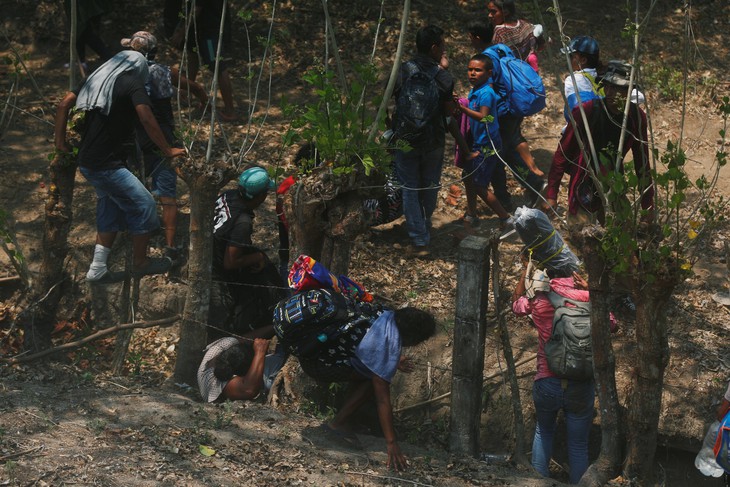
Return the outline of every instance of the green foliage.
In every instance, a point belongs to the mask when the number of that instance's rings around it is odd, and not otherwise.
[[[196,419],[196,425],[200,436],[198,439],[199,443],[210,444],[211,439],[208,433],[203,431],[203,429],[223,429],[231,425],[234,417],[234,408],[233,403],[228,400],[220,404],[212,404],[204,406],[199,406],[194,412]],[[212,415],[207,409],[211,407],[215,407],[215,411]]]
[[[646,65],[642,71],[642,75],[646,85],[655,88],[660,98],[666,100],[681,100],[684,87],[683,73],[679,70],[670,68],[667,64],[651,63]]]
[[[420,445],[431,445],[435,443],[440,446],[448,444],[449,432],[449,420],[446,414],[435,417],[429,417],[422,421],[418,420],[417,424],[407,424],[406,439],[408,443]],[[424,459],[424,463],[428,464],[431,462],[431,458],[427,456]]]
[[[319,399],[302,401],[299,406],[299,411],[303,413],[314,417],[321,421],[327,421],[333,418],[336,414],[337,409],[336,404],[341,403],[345,390],[343,383],[330,383],[326,386],[317,386],[318,391],[316,395]]]
[[[631,16],[627,11],[627,17],[626,17],[624,26],[621,32],[621,37],[625,39],[633,39],[636,34],[637,30],[637,26],[634,22],[630,20]]]
[[[142,366],[147,364],[142,358],[141,352],[129,352],[127,359],[130,365],[130,370],[132,374],[136,376],[140,375]]]
[[[217,409],[215,414],[213,418],[212,425],[214,429],[222,429],[227,427],[231,425],[234,415],[232,402],[226,401]]]
[[[606,216],[606,231],[601,248],[607,261],[616,273],[640,272],[644,281],[650,284],[656,282],[659,276],[669,273],[679,277],[691,271],[693,250],[724,218],[720,209],[725,207],[726,203],[723,197],[712,197],[716,176],[703,175],[693,182],[689,178],[685,169],[687,155],[679,144],[669,141],[661,154],[654,149],[654,155],[658,160],[657,169],[652,172],[656,192],[654,214],[639,207],[641,188],[645,186],[636,174],[632,161],[624,164],[624,171],[610,171],[598,177],[607,198],[610,209]],[[726,124],[730,113],[730,97],[725,97],[720,103],[718,108]],[[724,147],[716,153],[716,171],[727,163],[727,156]],[[719,131],[724,142],[725,131]]]
[[[16,76],[21,74],[22,70],[22,64],[20,59],[16,54],[15,56],[5,55],[4,58],[4,62],[9,68],[8,73],[14,73]]]
[[[381,97],[370,93],[369,89],[377,83],[377,70],[372,64],[355,66],[353,75],[347,80],[340,80],[333,71],[320,68],[311,69],[303,77],[303,81],[310,86],[316,96],[316,100],[303,106],[295,106],[284,103],[284,114],[291,118],[291,128],[284,133],[283,140],[285,146],[303,143],[313,143],[316,147],[321,161],[332,167],[335,174],[347,174],[357,167],[362,167],[367,175],[373,171],[388,170],[390,158],[386,144],[378,139],[368,140],[370,129],[374,122]],[[299,171],[306,172],[314,166],[314,161],[308,161]],[[379,130],[384,130],[385,124],[381,118],[376,124]]]
[[[7,475],[8,479],[12,480],[11,481],[15,479],[16,472],[18,464],[14,461],[10,460],[7,460],[4,465],[4,469]]]
[[[335,411],[333,407],[328,405],[324,406],[324,407],[314,401],[306,400],[301,402],[299,407],[299,411],[304,414],[313,416],[320,421],[327,421],[331,419],[335,416]]]
[[[18,247],[16,238],[12,230],[12,225],[8,219],[8,215],[4,209],[0,208],[0,239],[2,239],[2,248],[15,264],[16,267],[23,264],[25,262],[25,258],[20,248]]]
[[[249,22],[252,20],[253,16],[253,10],[239,9],[236,14],[239,19],[245,22]]]

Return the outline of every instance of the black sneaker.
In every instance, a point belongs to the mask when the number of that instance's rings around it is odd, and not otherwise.
[[[164,257],[170,259],[171,263],[171,267],[176,267],[181,264],[182,260],[182,249],[178,247],[174,247],[164,246]]]
[[[430,257],[431,254],[429,248],[426,246],[414,244],[408,247],[407,254],[412,257],[423,258]]]
[[[108,270],[103,274],[97,278],[92,279],[86,278],[86,282],[92,284],[96,284],[103,285],[117,283],[123,281],[125,277],[125,273],[121,272],[113,272]]]
[[[140,278],[146,275],[163,274],[169,271],[172,265],[172,261],[167,257],[158,258],[154,257],[147,258],[147,264],[141,269],[132,269],[132,277],[136,278]]]

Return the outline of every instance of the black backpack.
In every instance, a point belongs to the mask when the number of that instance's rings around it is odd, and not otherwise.
[[[275,307],[273,319],[274,331],[285,350],[298,357],[312,357],[360,322],[369,326],[369,318],[376,316],[383,310],[381,306],[358,302],[330,289],[314,289],[301,292],[279,302]]]
[[[422,70],[413,60],[404,64],[405,71],[404,81],[397,96],[393,131],[397,139],[403,140],[413,147],[426,144],[433,140],[436,134],[437,125],[434,121],[440,113],[440,95],[435,78],[440,68],[437,64],[427,71]]]
[[[560,378],[575,380],[591,380],[593,376],[593,366],[591,328],[591,306],[589,302],[581,302],[572,300],[551,291],[546,295],[555,309],[553,321],[553,327],[550,338],[545,345],[544,350],[550,371]],[[570,302],[571,308],[565,305]]]

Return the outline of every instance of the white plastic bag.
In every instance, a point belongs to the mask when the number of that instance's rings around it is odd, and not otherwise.
[[[697,455],[695,459],[695,466],[704,476],[718,477],[722,476],[724,472],[723,468],[717,464],[713,450],[719,429],[720,425],[720,421],[714,421],[710,426],[704,439],[702,447]]]

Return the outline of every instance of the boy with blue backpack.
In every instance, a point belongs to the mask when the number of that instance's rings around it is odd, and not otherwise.
[[[458,109],[472,119],[470,125],[473,143],[471,159],[463,163],[463,178],[467,196],[467,209],[464,220],[476,224],[476,199],[473,195],[478,195],[498,216],[503,225],[508,221],[509,215],[492,192],[487,189],[495,167],[501,164],[497,155],[502,146],[498,123],[495,116],[497,112],[497,96],[489,83],[492,74],[493,66],[492,60],[486,54],[475,54],[470,60],[468,66],[468,76],[472,89],[469,94],[467,107],[458,103]]]
[[[525,141],[520,129],[523,118],[538,112],[544,108],[546,99],[544,86],[540,77],[529,64],[515,57],[510,48],[503,44],[490,44],[494,27],[490,24],[477,21],[469,25],[468,30],[473,47],[491,58],[493,63],[492,86],[498,97],[497,114],[503,146],[502,157],[519,182],[528,193],[531,206],[537,200],[538,194],[544,185],[542,173],[532,160],[526,161],[518,151],[518,146]],[[502,206],[508,209],[512,207],[511,196],[507,190],[504,164],[499,164],[495,170],[492,179],[494,191]]]

